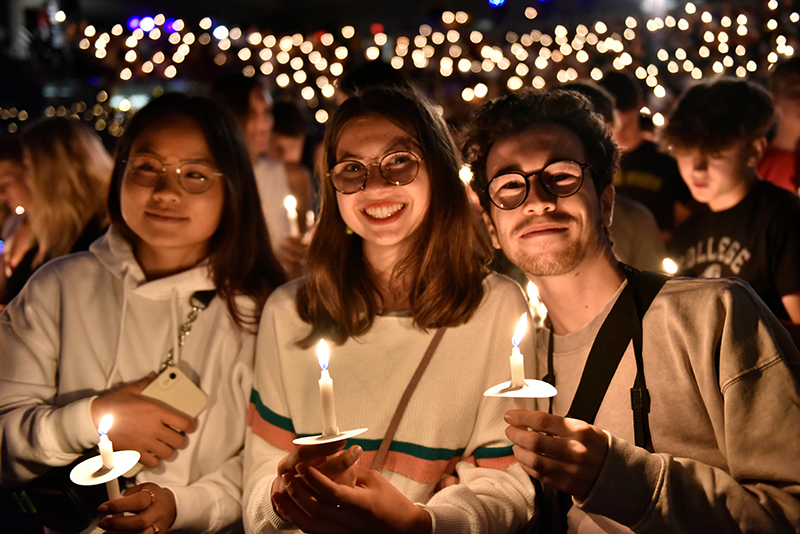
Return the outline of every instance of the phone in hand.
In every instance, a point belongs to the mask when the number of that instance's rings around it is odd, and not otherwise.
[[[193,419],[197,417],[207,405],[207,395],[187,376],[179,368],[171,366],[162,372],[142,391],[142,395],[149,398],[163,403],[172,408],[185,414]]]

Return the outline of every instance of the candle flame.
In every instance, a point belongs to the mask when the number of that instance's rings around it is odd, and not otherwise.
[[[521,316],[512,338],[512,344],[515,348],[519,346],[526,332],[527,328],[527,314],[523,313]]]
[[[324,339],[318,343],[317,350],[317,354],[318,360],[321,370],[326,370],[329,365],[329,349],[327,344]]]
[[[98,433],[101,435],[106,435],[110,429],[113,423],[113,417],[111,414],[107,414],[101,418],[98,429]]]
[[[539,297],[539,292],[538,288],[532,281],[528,281],[526,289],[526,292],[528,296],[528,300],[531,302],[535,302]]]
[[[23,206],[19,205],[15,207],[15,212],[17,215],[21,215],[25,213],[25,209]]]
[[[294,196],[293,195],[289,195],[285,197],[284,201],[284,205],[285,209],[289,212],[296,212],[297,202]]]
[[[669,274],[673,274],[677,273],[678,269],[678,265],[670,258],[664,258],[662,262],[663,268],[664,271]]]

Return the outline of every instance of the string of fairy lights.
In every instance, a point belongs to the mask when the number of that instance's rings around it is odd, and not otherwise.
[[[693,81],[719,75],[763,78],[771,65],[783,57],[792,56],[798,44],[799,13],[791,4],[768,0],[758,13],[739,11],[734,6],[697,5],[690,2],[660,16],[633,17],[570,26],[539,21],[535,7],[522,7],[521,23],[512,30],[480,30],[485,26],[464,11],[444,11],[438,24],[422,24],[414,35],[387,34],[382,23],[374,23],[362,34],[352,26],[343,26],[336,32],[321,31],[310,34],[277,35],[227,26],[206,16],[194,25],[162,14],[120,23],[105,31],[85,22],[72,45],[80,58],[108,74],[105,88],[98,91],[95,101],[48,107],[44,115],[73,115],[94,123],[95,128],[116,137],[122,133],[126,118],[175,79],[201,83],[210,69],[241,72],[246,76],[262,76],[268,87],[290,90],[305,101],[317,122],[324,125],[335,105],[336,83],[350,60],[380,60],[430,85],[455,85],[464,104],[475,105],[494,95],[531,86],[539,89],[581,78],[601,79],[610,69],[628,69],[646,84],[654,125],[661,126],[667,102]],[[32,113],[12,108],[0,109],[0,119],[8,132],[16,132]],[[66,16],[61,11],[54,15],[54,23],[65,23]],[[149,87],[149,94],[140,94],[130,87]]]

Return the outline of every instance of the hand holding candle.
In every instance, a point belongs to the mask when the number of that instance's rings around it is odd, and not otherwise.
[[[99,444],[98,445],[103,465],[106,469],[111,470],[115,467],[113,445],[107,434],[113,422],[113,417],[109,414],[102,417],[98,428],[98,432],[100,436]],[[115,478],[106,483],[109,500],[121,497],[118,480]]]
[[[336,418],[333,387],[333,382],[328,370],[329,360],[329,350],[325,340],[320,340],[317,350],[318,359],[321,370],[321,377],[319,381],[319,385],[323,418],[323,437],[333,436],[339,434]]]
[[[290,223],[290,236],[299,237],[300,233],[298,221],[297,202],[293,195],[287,195],[284,200],[284,204]]]

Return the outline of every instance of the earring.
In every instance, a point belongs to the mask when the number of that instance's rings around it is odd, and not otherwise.
[[[354,233],[352,229],[348,226],[346,226],[346,234],[348,235],[352,235]]]

